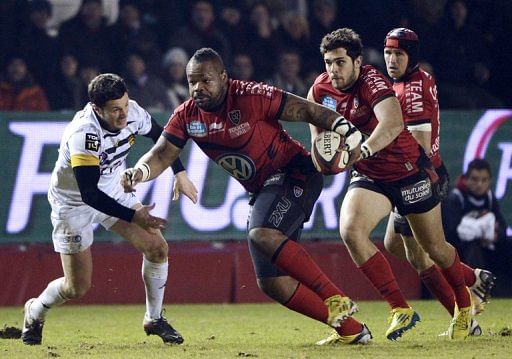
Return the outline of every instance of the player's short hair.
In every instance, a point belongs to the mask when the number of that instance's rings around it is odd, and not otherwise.
[[[466,170],[465,177],[469,177],[471,171],[476,170],[486,170],[489,174],[490,177],[492,177],[492,173],[490,164],[487,160],[479,158],[476,158],[471,161],[468,165],[467,172]]]
[[[97,76],[89,83],[88,88],[88,94],[90,102],[101,108],[109,101],[118,99],[122,97],[127,91],[127,87],[123,79],[118,75],[111,73],[105,73]]]
[[[197,50],[191,58],[190,61],[195,61],[199,63],[201,63],[209,61],[216,61],[220,65],[222,69],[224,68],[224,64],[222,59],[220,55],[214,49],[210,48],[202,48],[198,50]]]
[[[338,48],[345,48],[348,56],[354,60],[362,54],[363,45],[360,36],[353,30],[349,28],[342,28],[334,31],[324,36],[321,42],[320,47],[320,51],[323,56],[326,52],[331,51]]]

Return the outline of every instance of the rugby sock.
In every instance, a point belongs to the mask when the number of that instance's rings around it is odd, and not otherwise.
[[[389,264],[383,254],[379,251],[362,265],[358,267],[364,274],[381,295],[389,304],[393,308],[409,308],[409,307],[400,289]]]
[[[454,314],[455,300],[452,288],[450,286],[438,266],[435,264],[420,273],[420,278],[424,284],[429,290],[439,301],[447,310],[453,317]]]
[[[475,284],[476,280],[476,276],[474,272],[474,269],[465,264],[466,263],[461,262],[464,278],[466,285],[466,286],[470,287]]]
[[[306,286],[318,295],[323,300],[335,295],[347,296],[343,292],[332,283],[322,271],[303,247],[291,240],[285,240],[274,254],[271,261],[280,269],[298,281]]]
[[[145,286],[146,296],[146,312],[145,319],[159,319],[161,316],[163,299],[168,275],[168,262],[162,263],[154,263],[149,261],[143,256],[142,275]]]
[[[69,300],[61,292],[61,287],[64,282],[64,277],[61,277],[50,282],[45,290],[34,300],[30,306],[30,317],[36,319],[44,319],[49,309],[55,306],[60,305],[64,303]]]
[[[304,285],[299,283],[292,297],[286,303],[282,304],[289,309],[326,324],[328,316],[328,310],[326,306],[319,296]],[[339,327],[335,328],[338,333],[343,336],[352,335],[362,332],[362,324],[353,318],[349,317],[343,321]]]
[[[457,251],[454,248],[455,254],[454,260],[451,266],[441,270],[444,276],[452,288],[455,295],[456,302],[460,308],[465,308],[470,306],[471,304],[470,294],[466,288],[462,267]]]

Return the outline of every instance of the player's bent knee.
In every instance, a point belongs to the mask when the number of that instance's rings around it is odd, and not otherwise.
[[[275,235],[274,231],[270,229],[261,227],[257,227],[259,228],[254,228],[250,230],[248,235],[249,239],[256,248],[260,249],[265,246],[265,242],[266,243],[272,240],[272,239]]]
[[[145,258],[151,262],[157,263],[161,263],[166,261],[168,257],[168,246],[167,242],[162,240],[163,241],[153,241],[147,244],[143,251]]]
[[[344,243],[348,246],[352,245],[356,242],[358,237],[360,237],[361,234],[359,229],[355,226],[351,224],[346,224],[348,225],[344,225],[340,226],[340,228],[339,232],[342,239]]]

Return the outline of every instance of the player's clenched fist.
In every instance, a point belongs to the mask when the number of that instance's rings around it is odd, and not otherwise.
[[[124,192],[135,192],[135,186],[142,181],[142,177],[143,177],[142,171],[138,168],[129,168],[122,172],[120,179],[120,183],[124,190]]]

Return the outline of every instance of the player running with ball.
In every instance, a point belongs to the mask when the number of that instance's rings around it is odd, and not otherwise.
[[[427,156],[409,132],[405,130],[400,105],[388,80],[372,66],[362,65],[362,44],[358,34],[344,27],[326,35],[321,42],[320,49],[325,64],[326,72],[318,76],[308,94],[309,99],[337,110],[364,134],[360,159],[354,164],[349,187],[340,209],[340,234],[350,253],[354,262],[391,306],[391,324],[386,333],[387,339],[394,340],[413,327],[420,317],[406,302],[386,259],[368,237],[381,220],[390,213],[393,207],[408,220],[416,239],[439,267],[453,290],[458,308],[449,327],[450,338],[463,338],[468,335],[471,319],[471,298],[465,283],[461,264],[455,249],[445,239],[441,222],[438,178]],[[334,335],[325,342],[336,342],[338,338]],[[312,138],[316,137],[317,129],[312,127]]]
[[[187,65],[186,72],[191,98],[175,110],[165,127],[162,135],[154,147],[137,162],[135,168],[127,169],[121,179],[126,191],[131,191],[137,183],[154,179],[171,163],[176,159],[188,140],[192,140],[202,149],[204,153],[240,182],[251,195],[251,212],[248,224],[248,243],[259,287],[266,295],[292,310],[336,328],[337,332],[345,343],[366,343],[372,338],[368,328],[351,317],[356,310],[354,303],[330,281],[308,254],[297,242],[304,222],[308,220],[314,204],[322,190],[323,178],[314,168],[309,154],[300,143],[291,138],[283,129],[278,120],[308,122],[325,129],[335,129],[346,136],[346,142],[354,144],[349,149],[358,152],[361,134],[341,116],[334,111],[274,87],[259,83],[229,79],[222,60],[216,51],[204,47],[194,54]]]

